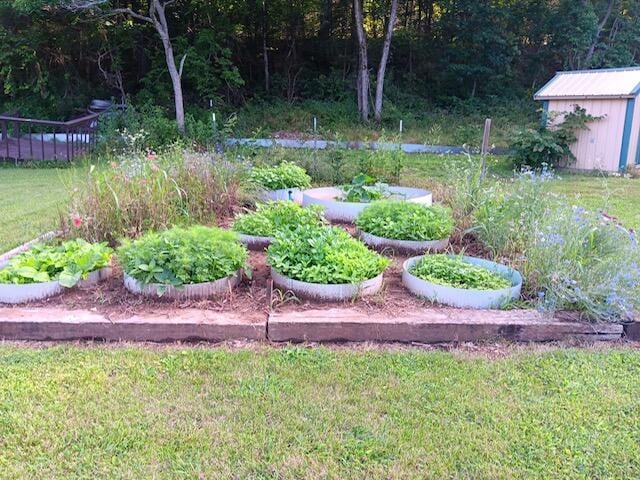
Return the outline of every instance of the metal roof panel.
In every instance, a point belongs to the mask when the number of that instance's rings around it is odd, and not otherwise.
[[[632,67],[634,68],[589,70],[557,72],[555,76],[533,96],[537,100],[580,98],[630,98],[640,93],[638,89],[640,85],[640,67]]]

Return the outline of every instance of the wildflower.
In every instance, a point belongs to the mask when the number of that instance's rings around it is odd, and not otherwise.
[[[73,224],[76,228],[80,228],[82,225],[82,218],[77,214],[73,214],[71,218]]]
[[[155,152],[153,151],[149,151],[146,156],[147,160],[151,161],[151,162],[155,161],[157,157]]]

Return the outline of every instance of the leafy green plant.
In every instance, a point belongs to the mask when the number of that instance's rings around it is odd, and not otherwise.
[[[388,185],[381,183],[377,183],[375,178],[362,173],[354,177],[349,185],[343,186],[343,195],[337,200],[356,203],[367,203],[384,198],[389,196]]]
[[[465,262],[461,257],[451,257],[441,254],[435,255],[428,255],[424,257],[410,269],[410,273],[423,280],[433,283],[441,285],[464,289],[487,290],[494,290],[507,288],[512,284],[506,278],[485,268]]]
[[[386,238],[400,240],[426,241],[443,239],[450,236],[454,228],[454,224],[450,208],[439,206],[432,206],[428,207],[415,203],[396,200],[382,200],[371,204],[359,214],[356,220],[356,226],[361,230],[370,234]]]
[[[311,283],[328,284],[344,284],[361,282],[379,275],[390,264],[388,259],[370,250],[360,241],[352,237],[345,231],[336,227],[326,227],[311,225],[302,225],[294,230],[286,230],[277,233],[274,241],[268,249],[268,262],[276,271],[290,278]]]
[[[576,142],[578,131],[588,129],[588,124],[601,118],[587,114],[585,109],[575,105],[574,111],[566,113],[562,121],[558,123],[554,122],[556,115],[550,115],[545,125],[537,129],[528,129],[517,132],[511,147],[515,150],[514,163],[519,168],[526,166],[537,169],[547,166],[550,167],[563,166],[576,160],[570,148],[572,144]]]
[[[11,259],[8,265],[0,271],[0,283],[8,284],[27,284],[45,282],[56,280],[64,287],[70,288],[77,284],[81,279],[86,279],[91,272],[107,266],[111,260],[112,250],[104,243],[91,244],[81,239],[77,239],[57,244],[39,244]]]
[[[290,188],[308,188],[311,184],[311,178],[303,168],[291,162],[283,161],[279,165],[275,166],[253,167],[250,178],[254,183],[259,185],[268,190],[276,190]]]
[[[294,202],[284,201],[256,204],[256,211],[237,215],[232,228],[237,232],[249,235],[268,237],[274,236],[276,232],[283,230],[294,229],[300,225],[319,225],[326,223],[322,214],[323,210],[321,206],[315,205],[305,208],[303,208]]]
[[[149,233],[133,241],[126,239],[118,250],[119,260],[125,272],[143,284],[156,283],[178,287],[188,284],[211,282],[231,275],[244,266],[247,258],[247,251],[239,242],[235,233],[217,228],[210,228],[202,226],[194,226],[189,228],[176,227],[159,233]]]

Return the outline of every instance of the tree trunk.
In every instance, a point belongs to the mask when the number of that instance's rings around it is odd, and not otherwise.
[[[594,38],[589,48],[585,57],[584,64],[587,67],[590,62],[594,54],[600,38],[600,36],[609,19],[616,1],[617,0],[609,0],[608,6],[604,16],[601,21],[598,25],[595,34]]]
[[[358,43],[358,64],[357,87],[357,97],[358,109],[361,120],[367,122],[369,118],[369,77],[368,68],[367,41],[364,29],[363,13],[361,0],[354,0],[354,13],[356,32]]]
[[[391,10],[387,25],[387,29],[385,35],[382,53],[376,80],[376,92],[374,106],[374,117],[377,122],[380,122],[381,118],[383,99],[384,79],[390,48],[393,32],[397,18],[398,0],[391,0]]]
[[[182,65],[179,72],[175,62],[175,58],[170,38],[165,14],[164,5],[158,0],[153,0],[150,6],[150,12],[153,23],[162,41],[164,49],[167,67],[171,78],[174,95],[174,100],[176,121],[179,131],[184,134],[186,130],[185,123],[183,95],[181,81]]]
[[[269,93],[270,83],[269,68],[269,64],[267,44],[267,19],[266,0],[263,0],[262,7],[262,41],[263,59],[265,82],[265,91]]]

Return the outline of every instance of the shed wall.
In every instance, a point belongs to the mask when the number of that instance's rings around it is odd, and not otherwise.
[[[627,161],[627,165],[638,165],[640,162],[640,97],[635,98],[635,104],[633,121],[631,131],[629,154]]]
[[[587,111],[590,115],[604,117],[588,125],[590,129],[577,132],[578,139],[571,149],[577,159],[575,163],[569,166],[576,169],[618,171],[627,103],[627,99],[596,99],[592,100],[549,100],[548,112],[570,112],[574,110],[574,105],[578,104]],[[560,120],[563,116],[559,115],[556,120]],[[637,134],[633,140],[637,143]]]

